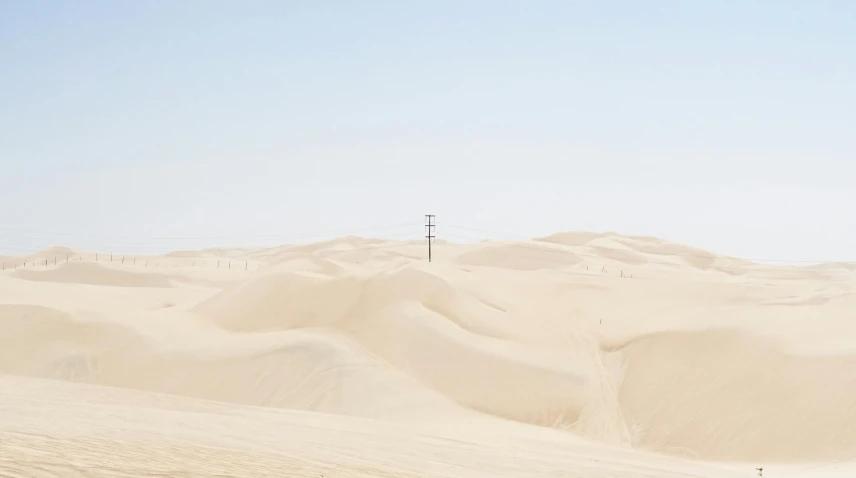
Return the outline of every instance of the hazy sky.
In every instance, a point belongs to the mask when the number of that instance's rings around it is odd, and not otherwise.
[[[456,226],[529,237],[564,230],[606,230],[659,236],[736,255],[782,259],[856,260],[856,1],[360,1],[0,1],[0,253],[21,253],[55,244],[130,252],[157,246],[176,249],[222,244],[297,241],[325,231],[419,238],[424,213],[436,213],[439,238],[458,239],[488,237]]]

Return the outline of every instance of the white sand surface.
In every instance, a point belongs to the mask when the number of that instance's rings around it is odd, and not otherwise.
[[[159,256],[118,256],[57,247],[22,257],[3,257],[0,285],[0,476],[5,477],[189,477],[258,476],[333,477],[751,477],[760,466],[768,477],[856,477],[856,266],[843,263],[797,266],[762,265],[654,238],[575,232],[526,241],[435,244],[433,262],[426,262],[426,244],[347,237],[318,244],[234,250],[180,251]]]

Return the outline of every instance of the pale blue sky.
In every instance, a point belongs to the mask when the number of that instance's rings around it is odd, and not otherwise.
[[[0,229],[0,253],[18,253],[56,243],[129,252],[141,249],[200,247],[225,242],[276,242],[318,231],[354,231],[377,225],[413,224],[412,228],[390,230],[390,235],[419,237],[423,213],[437,214],[439,237],[453,224],[529,237],[561,230],[604,230],[655,235],[733,254],[760,258],[856,260],[856,83],[856,1],[427,1],[423,2],[153,1],[0,1]]]

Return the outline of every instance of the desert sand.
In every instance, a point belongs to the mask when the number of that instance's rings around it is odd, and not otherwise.
[[[351,237],[316,244],[237,250],[182,251],[158,256],[118,256],[56,247],[27,256],[0,258],[0,476],[7,477],[553,477],[752,477],[789,477],[856,476],[856,267],[848,263],[780,266],[727,257],[657,238],[588,233],[563,233],[527,241],[434,244],[434,262],[426,261],[426,244]]]

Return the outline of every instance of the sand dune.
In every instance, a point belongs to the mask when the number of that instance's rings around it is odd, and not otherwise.
[[[444,395],[469,408],[507,418],[546,425],[570,426],[577,422],[588,401],[589,390],[598,379],[591,374],[588,352],[575,353],[565,350],[549,353],[539,344],[526,345],[515,342],[511,323],[502,328],[502,320],[490,320],[502,314],[501,310],[455,288],[451,282],[460,271],[450,270],[447,279],[426,270],[424,266],[417,264],[399,270],[385,271],[366,277],[347,276],[339,279],[321,280],[286,274],[263,276],[225,291],[200,304],[199,310],[227,329],[246,332],[255,332],[313,327],[335,328],[349,334],[370,350]],[[338,301],[324,301],[324,297],[337,297]],[[569,341],[562,346],[571,347],[578,344]]]
[[[39,282],[52,282],[124,287],[167,287],[171,285],[170,278],[163,274],[137,272],[111,268],[95,263],[67,262],[50,269],[44,269],[16,270],[12,276],[24,280]]]
[[[648,263],[670,265],[687,265],[704,270],[716,270],[737,275],[752,266],[751,262],[736,258],[721,256],[709,251],[657,238],[644,236],[624,236],[613,233],[567,232],[539,238],[534,241],[569,246],[575,246],[606,259],[611,259],[628,264],[644,264]]]
[[[566,251],[542,247],[534,247],[523,244],[510,244],[508,245],[492,245],[472,250],[458,256],[456,262],[463,265],[487,266],[518,270],[562,269],[580,263],[582,259]]]
[[[36,306],[0,305],[6,331],[0,342],[0,372],[22,375],[153,391],[241,404],[357,415],[389,417],[395,415],[422,417],[437,410],[445,410],[448,416],[455,416],[456,407],[442,396],[421,388],[410,378],[370,355],[347,338],[338,335],[297,331],[268,336],[228,338],[214,330],[199,329],[213,347],[202,349],[192,344],[166,346],[126,326],[108,322],[78,320],[57,310]]]
[[[191,262],[181,268],[146,268],[135,263],[80,261],[0,272],[0,398],[0,473],[10,476],[110,474],[109,457],[122,457],[126,476],[437,476],[705,477],[752,476],[757,465],[776,470],[776,476],[844,476],[856,454],[856,343],[854,270],[848,263],[793,267],[756,264],[656,238],[603,233],[562,233],[527,242],[437,243],[434,263],[424,260],[424,244],[348,237],[316,244],[240,250],[178,251],[157,260]],[[192,456],[219,463],[214,470]]]

